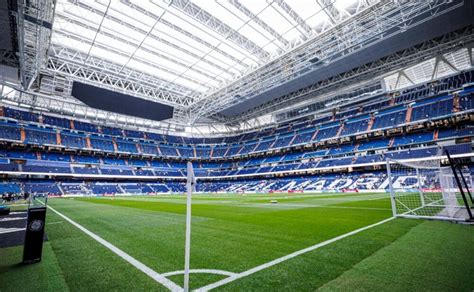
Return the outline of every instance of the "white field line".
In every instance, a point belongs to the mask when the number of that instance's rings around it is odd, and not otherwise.
[[[345,209],[368,210],[391,210],[390,208],[368,207],[362,207],[344,206],[340,206],[328,204],[326,205],[322,204],[315,204],[293,203],[286,203],[282,202],[277,204],[263,203],[257,203],[241,204],[235,205],[241,207],[257,208],[276,209],[280,209],[297,208],[301,209],[306,208],[322,208],[341,209]],[[347,201],[350,202],[359,202],[357,201]]]
[[[196,273],[211,274],[215,274],[229,276],[233,276],[237,274],[235,273],[222,270],[206,269],[191,269],[190,268],[189,273]],[[176,275],[184,274],[186,272],[183,270],[178,270],[180,271],[175,271],[169,272],[162,274],[162,276],[167,277],[171,276]]]
[[[306,253],[320,248],[345,238],[356,234],[369,229],[380,225],[395,219],[395,217],[391,217],[389,218],[370,225],[349,232],[328,240],[309,247],[295,252],[274,260],[242,272],[208,285],[201,287],[195,291],[208,291],[224,285],[234,281],[248,276],[283,262]]]
[[[54,221],[56,222],[51,222],[45,223],[48,225],[60,224],[64,222],[58,221]]]
[[[77,223],[54,209],[48,205],[48,208],[67,221],[85,233],[120,257],[150,277],[154,280],[172,291],[183,291],[182,287],[164,277],[164,276],[156,272],[142,263],[137,260],[118,248],[82,226]]]
[[[341,206],[323,205],[320,205],[315,207],[326,208],[343,209],[348,209],[365,210],[391,210],[390,208],[386,208],[370,207],[360,207],[342,206]]]
[[[379,197],[375,198],[367,199],[364,201],[369,201],[376,200],[387,199],[391,198],[389,196],[385,196],[383,197]]]

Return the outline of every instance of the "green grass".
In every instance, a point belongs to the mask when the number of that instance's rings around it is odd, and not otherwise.
[[[193,197],[193,213],[191,269],[217,269],[234,272],[241,272],[277,258],[359,228],[378,222],[391,216],[390,202],[385,194],[318,194],[220,195],[197,195]],[[342,285],[352,280],[342,280],[356,272],[358,267],[369,261],[380,264],[376,259],[383,252],[401,244],[408,250],[416,251],[421,239],[425,241],[442,239],[448,247],[459,235],[472,242],[472,227],[444,223],[397,219],[292,259],[219,288],[223,290],[313,290],[320,287],[337,290],[351,287]],[[183,196],[159,196],[155,197],[132,197],[52,199],[48,203],[57,210],[113,244],[159,273],[163,273],[183,269],[184,255],[185,200]],[[30,266],[16,265],[21,259],[21,247],[0,249],[0,265],[0,279],[18,279],[13,281],[0,281],[0,291],[15,291],[24,280],[27,291],[53,290],[161,290],[161,286],[49,210],[47,232],[50,241],[46,243],[43,262]],[[433,259],[439,251],[434,245],[425,248],[423,264],[412,265],[413,258],[409,253],[403,258],[393,251],[385,256],[391,258],[412,273],[421,272],[430,262],[430,254],[434,263],[445,262],[443,266],[430,267],[435,272],[443,273],[444,269],[459,270],[456,258],[468,258],[474,251],[474,245],[454,247],[449,253]],[[225,276],[205,274],[191,274],[191,288],[198,288],[224,278]],[[379,283],[391,278],[384,274],[365,271],[368,280],[364,288],[379,287],[369,281],[371,276],[384,277]],[[181,274],[168,278],[180,285],[184,282]],[[437,288],[427,281],[418,287]],[[397,287],[417,288],[399,282]],[[280,203],[273,205],[268,202],[275,198]],[[468,280],[467,285],[458,288],[474,287]]]
[[[437,291],[472,291],[474,286],[474,278],[466,275],[473,275],[474,269],[472,262],[474,258],[473,253],[474,232],[471,227],[442,222],[430,222],[426,221],[415,227],[391,245],[378,251],[372,256],[362,261],[333,281],[326,284],[322,290],[332,291],[351,290],[352,287],[356,287],[360,290],[416,291],[426,290]],[[466,232],[466,228],[471,229]]]

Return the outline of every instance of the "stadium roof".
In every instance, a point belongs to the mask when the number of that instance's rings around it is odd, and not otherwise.
[[[124,74],[126,69],[145,73],[158,91],[151,97],[178,107],[187,107],[205,98],[210,93],[227,85],[315,35],[329,29],[337,23],[369,6],[371,2],[350,0],[344,1],[310,0],[288,1],[219,0],[213,1],[163,0],[140,1],[136,0],[125,0],[115,1],[107,0],[85,1],[59,0],[56,5],[55,17],[51,42],[53,49],[53,57],[60,59],[71,54],[80,54],[85,64],[91,63],[93,58],[103,60],[103,67],[118,66],[115,72]]]
[[[73,81],[78,81],[173,106],[176,114],[170,123],[188,125],[218,122],[224,124],[243,122],[271,111],[274,99],[285,97],[285,101],[293,101],[293,97],[287,95],[317,80],[307,74],[316,72],[323,67],[328,68],[337,61],[348,63],[344,58],[429,21],[467,5],[467,12],[473,11],[468,1],[386,1],[364,0],[211,0],[199,1],[183,0],[49,0],[43,1],[33,0],[19,7],[20,41],[26,44],[20,54],[25,61],[21,71],[23,89],[36,95],[35,101],[46,99],[41,105],[46,108],[67,110],[78,116],[91,117],[103,114],[88,108],[70,96]],[[441,48],[443,41],[437,41],[438,51],[425,49],[426,55],[417,54],[386,68],[386,72],[412,65],[415,58],[421,59],[448,51],[448,46]],[[446,28],[451,31],[460,28],[460,24]],[[258,107],[267,109],[254,111]],[[407,42],[405,48],[413,45]]]
[[[131,0],[113,1],[109,0],[87,1],[74,1],[62,0],[57,3],[52,44],[67,47],[85,53],[89,57],[98,57],[121,65],[127,68],[144,72],[163,81],[163,86],[167,87],[194,99],[202,98],[206,92],[219,88],[241,76],[251,68],[255,68],[292,47],[296,43],[307,39],[317,30],[327,29],[334,24],[324,11],[329,8],[321,1],[308,0],[290,1],[219,0],[215,1],[155,0],[147,1]],[[357,12],[358,1],[335,1],[334,9],[347,16]]]

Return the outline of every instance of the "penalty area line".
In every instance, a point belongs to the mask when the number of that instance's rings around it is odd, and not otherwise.
[[[123,259],[133,266],[147,275],[160,284],[164,286],[172,291],[182,291],[183,288],[153,270],[137,260],[123,251],[104,239],[90,231],[81,225],[49,206],[46,206],[55,213],[74,226],[85,233],[98,242]]]
[[[389,218],[375,223],[352,231],[333,238],[309,247],[295,252],[287,255],[266,263],[229,277],[208,285],[201,287],[195,291],[208,291],[219,287],[227,284],[234,281],[248,276],[283,262],[301,255],[320,248],[345,238],[380,225],[395,219],[395,217],[391,217]]]

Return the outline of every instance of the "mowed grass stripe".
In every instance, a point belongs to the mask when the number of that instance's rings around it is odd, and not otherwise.
[[[63,224],[46,225],[46,233],[48,237],[48,241],[44,243],[42,262],[30,265],[21,265],[23,246],[0,249],[0,291],[132,291],[136,290],[149,291],[169,291],[145,275],[73,226],[57,215],[52,212],[48,212],[46,222],[63,222]]]
[[[235,272],[240,272],[355,229],[389,218],[392,212],[383,210],[362,210],[319,208],[307,208],[284,210],[236,206],[256,198],[237,198],[234,207],[223,204],[209,204],[203,195],[203,207],[194,204],[193,232],[191,268],[217,269]],[[129,198],[104,199],[107,203],[92,203],[88,201],[58,199],[49,200],[52,206],[159,272],[163,273],[183,269],[184,241],[184,209],[178,206],[160,205],[160,198],[139,199],[150,206],[117,206],[113,204]],[[285,290],[306,291],[324,287],[354,267],[382,251],[424,220],[397,219],[287,261],[216,289],[236,291]],[[50,290],[46,281],[50,282],[51,287],[62,287],[60,281],[50,281],[56,278],[66,282],[67,289],[58,288],[53,290],[118,290],[158,290],[163,289],[152,280],[105,249],[69,224],[47,225],[47,232],[50,239],[49,243],[57,261],[58,269],[48,268],[49,278],[39,277],[41,285],[24,287],[39,287],[31,290]],[[338,201],[334,206],[347,204],[351,206],[389,208],[389,200],[360,201],[356,202],[349,195],[346,202]],[[191,274],[191,288],[195,289],[225,278],[221,275]],[[19,276],[25,279],[29,275],[0,262],[0,279]],[[423,240],[433,240],[430,234],[444,231],[440,229],[432,229],[423,234]],[[449,262],[451,257],[446,253],[440,253],[440,262]],[[62,221],[50,211],[48,215],[48,222]],[[11,291],[5,281],[0,281],[0,291]],[[169,277],[182,286],[182,274]],[[399,266],[403,267],[404,260],[397,255],[391,255],[393,261],[400,260]],[[423,272],[423,264],[412,269],[414,274]],[[428,290],[437,290],[431,283],[422,283]],[[458,236],[465,236],[471,229],[463,229]],[[47,255],[41,264],[51,262],[52,257]],[[183,198],[176,198],[174,204],[184,204]],[[2,249],[0,255],[13,253],[13,251]],[[405,248],[417,250],[415,245],[407,244]],[[457,272],[460,266],[447,266]],[[302,204],[313,204],[308,197]],[[431,261],[429,257],[423,259],[428,266]],[[422,224],[420,230],[428,228]],[[375,277],[386,277],[381,273]]]
[[[197,204],[193,206],[193,238],[191,267],[198,269],[217,269],[235,272],[240,272],[348,232],[378,222],[391,216],[390,210],[375,210],[368,212],[361,210],[310,208],[287,210],[219,205]],[[183,269],[184,258],[184,202],[171,203],[156,201],[128,201],[123,198],[119,200],[107,198],[66,200],[62,199],[51,201],[53,206],[70,217],[160,273]],[[202,275],[199,282],[193,281],[193,289],[210,283],[216,278]],[[174,222],[170,225],[169,218],[173,218]]]
[[[345,272],[379,250],[389,245],[408,232],[423,221],[396,219],[389,222],[346,238],[316,250],[307,253],[228,284],[211,291],[313,291],[323,286],[327,283],[337,278]],[[357,290],[356,286],[348,288],[348,291]]]
[[[121,250],[114,245],[92,232],[85,228],[81,225],[62,214],[50,206],[47,208],[52,211],[58,215],[69,223],[77,228],[111,251],[124,260],[160,284],[173,291],[178,291],[182,289],[182,288],[155,271],[151,269],[125,252]]]
[[[33,265],[25,265],[21,264],[23,253],[23,246],[18,246],[6,248],[0,248],[0,291],[4,292],[13,291],[68,291],[69,287],[67,283],[66,275],[61,269],[57,255],[54,251],[51,242],[45,242],[43,246],[43,261]]]
[[[214,289],[232,282],[259,272],[272,267],[279,264],[291,259],[305,254],[331,244],[348,237],[370,229],[388,222],[395,219],[394,217],[389,218],[371,225],[343,234],[339,236],[320,243],[285,256],[263,264],[238,274],[232,275],[228,278],[206,286],[199,289],[201,291],[206,291]]]
[[[391,244],[368,257],[340,276],[322,287],[321,291],[345,291],[352,290],[354,286],[361,291],[470,291],[474,290],[474,267],[473,263],[474,255],[474,226],[434,221],[425,221],[412,229],[406,234]]]

